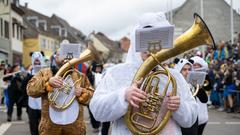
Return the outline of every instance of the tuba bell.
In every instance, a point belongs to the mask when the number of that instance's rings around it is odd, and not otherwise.
[[[77,70],[73,68],[72,70],[72,68],[74,65],[86,62],[92,60],[98,60],[98,53],[96,49],[91,45],[89,45],[87,49],[83,52],[81,53],[79,58],[74,58],[66,62],[58,71],[55,75],[61,77],[63,80],[63,84],[61,88],[53,88],[48,94],[48,99],[50,103],[51,106],[55,109],[60,111],[65,109],[69,107],[73,102],[76,97],[74,93],[73,88],[75,88],[77,83],[79,82],[84,86],[83,82],[85,82],[81,80],[85,79],[85,76]],[[76,80],[72,80],[72,78],[71,74],[74,73],[73,75],[78,76],[80,76],[80,79]]]
[[[161,65],[161,61],[162,62],[170,58],[178,55],[184,52],[199,46],[202,45],[215,46],[214,40],[207,26],[203,20],[199,15],[195,13],[194,16],[194,22],[191,28],[189,29],[175,40],[174,43],[173,48],[169,49],[165,49],[160,51],[155,54],[151,54],[151,56],[143,62],[143,63],[139,68],[134,77],[133,82],[137,82],[143,79],[144,80],[140,87],[140,88],[147,93],[147,100],[139,105],[139,108],[135,108],[131,106],[128,107],[128,110],[124,117],[127,126],[131,132],[135,135],[154,135],[159,134],[164,127],[167,123],[172,113],[169,109],[164,114],[160,114],[162,104],[166,96],[167,90],[170,84],[172,84],[172,89],[170,97],[176,95],[177,91],[177,86],[175,78],[171,74],[168,69]],[[158,91],[159,87],[158,85],[159,81],[159,75],[167,77],[167,82],[161,95]],[[150,74],[150,73],[157,65],[161,66],[163,70],[159,70],[155,72]]]

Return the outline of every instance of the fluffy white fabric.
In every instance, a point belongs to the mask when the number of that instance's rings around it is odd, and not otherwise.
[[[126,63],[120,64],[113,67],[108,71],[96,89],[93,97],[90,103],[90,108],[96,120],[103,122],[108,121],[113,121],[112,135],[131,135],[131,134],[126,125],[123,118],[128,108],[128,103],[125,99],[125,93],[127,89],[131,84],[135,74],[137,70],[142,63],[143,62],[140,56],[140,54],[135,51],[135,37],[133,32],[131,39],[131,45],[127,56]],[[195,101],[190,92],[189,87],[182,75],[171,69],[170,70],[171,74],[174,76],[177,82],[177,93],[180,97],[180,105],[179,109],[175,112],[173,114],[166,126],[160,134],[181,135],[181,130],[179,126],[186,127],[190,127],[196,121],[198,109],[198,106]],[[154,27],[158,24],[158,20],[160,20],[165,17],[163,13],[149,13],[143,16],[140,21],[135,28],[143,28],[143,26],[150,24]],[[166,77],[161,77],[159,86],[163,86],[167,81]],[[171,84],[169,88],[171,90]],[[153,20],[153,23],[150,21]]]
[[[192,65],[188,60],[184,59],[180,59],[178,63],[176,64],[174,68],[179,72],[181,72],[182,69],[184,65],[188,64],[191,65],[192,68]]]
[[[195,64],[196,63],[197,63],[201,65],[202,67],[203,68],[195,69],[196,70],[200,71],[198,70],[204,71],[202,70],[207,71],[208,69],[208,65],[206,61],[202,58],[198,56],[195,56],[190,59],[193,60]]]

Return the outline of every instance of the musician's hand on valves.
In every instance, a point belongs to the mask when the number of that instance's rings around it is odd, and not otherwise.
[[[138,86],[140,82],[136,82],[132,84],[126,91],[125,96],[125,100],[134,107],[139,108],[139,103],[140,103],[144,102],[147,98],[147,96],[146,92],[143,91],[138,88]]]
[[[174,112],[177,111],[180,105],[180,97],[178,96],[169,96],[167,104],[167,108],[172,111]]]
[[[52,87],[57,88],[58,88],[62,87],[63,83],[63,82],[61,78],[62,77],[54,77],[56,76],[52,77],[49,79],[49,83]]]
[[[82,92],[83,87],[82,89],[82,87],[77,87],[75,90],[75,95],[78,97],[80,97]]]

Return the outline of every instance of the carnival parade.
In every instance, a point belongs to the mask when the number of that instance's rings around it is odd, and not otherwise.
[[[65,0],[42,1],[32,0],[0,0],[0,7],[0,102],[0,135],[140,135],[235,135],[239,134],[240,118],[240,0],[171,0],[115,1],[105,0],[101,1]]]

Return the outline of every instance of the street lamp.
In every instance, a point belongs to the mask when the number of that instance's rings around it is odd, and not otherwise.
[[[200,0],[200,13],[202,18],[204,19],[204,11],[203,4],[203,0]]]
[[[230,5],[231,3],[230,14],[231,20],[230,18],[231,22],[230,24],[231,26],[231,44],[233,44],[233,33],[234,31],[233,24],[234,26],[233,21],[233,0],[231,0],[231,1]]]

